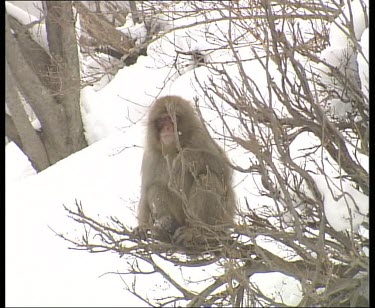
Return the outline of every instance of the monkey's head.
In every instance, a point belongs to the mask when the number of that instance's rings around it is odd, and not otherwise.
[[[189,146],[195,134],[201,131],[202,126],[190,102],[185,100],[178,96],[166,96],[156,100],[150,109],[148,118],[147,131],[148,145],[154,150],[160,151],[164,153],[172,152],[176,152],[180,149]]]

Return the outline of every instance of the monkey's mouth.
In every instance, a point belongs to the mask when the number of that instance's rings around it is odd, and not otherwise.
[[[174,132],[163,132],[165,133],[161,133],[161,142],[165,145],[171,145],[175,140],[175,136]]]

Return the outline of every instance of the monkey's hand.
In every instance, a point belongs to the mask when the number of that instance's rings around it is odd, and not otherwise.
[[[155,221],[151,232],[153,238],[163,242],[170,243],[171,243],[172,237],[175,231],[179,226],[178,222],[170,216],[164,216],[154,220]]]
[[[201,251],[205,251],[218,248],[220,244],[222,237],[222,232],[217,233],[209,230],[197,227],[184,227],[177,229],[172,239],[173,243],[178,246],[181,246],[186,248],[190,248]]]
[[[136,226],[138,227],[134,228],[133,232],[132,232],[135,237],[141,240],[145,240],[151,236],[149,236],[150,230],[148,227],[144,226]]]
[[[184,227],[177,229],[172,239],[173,243],[178,246],[188,247],[201,250],[209,247],[213,244],[212,239],[212,234],[211,237],[207,233],[203,232],[203,229],[194,227]],[[217,241],[214,243],[217,244]]]
[[[175,245],[186,247],[192,247],[193,245],[193,241],[194,237],[191,228],[187,227],[181,227],[177,229],[173,236],[172,241]]]

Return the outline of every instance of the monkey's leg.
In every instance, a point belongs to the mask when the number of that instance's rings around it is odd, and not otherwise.
[[[151,232],[153,237],[158,240],[170,242],[175,231],[184,224],[184,214],[182,206],[182,200],[173,192],[169,190],[167,186],[162,183],[152,185],[147,192],[148,202],[150,207],[153,224]]]

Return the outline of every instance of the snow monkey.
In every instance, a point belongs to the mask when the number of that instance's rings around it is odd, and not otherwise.
[[[195,239],[194,230],[201,226],[216,227],[219,231],[232,226],[235,209],[235,199],[232,184],[232,171],[225,153],[210,136],[204,125],[189,102],[178,96],[165,96],[156,100],[150,109],[148,117],[146,141],[141,171],[142,175],[141,197],[138,209],[138,226],[135,231],[142,240],[146,237],[146,233],[149,229],[153,238],[166,242],[170,242],[183,246],[188,242]]]

